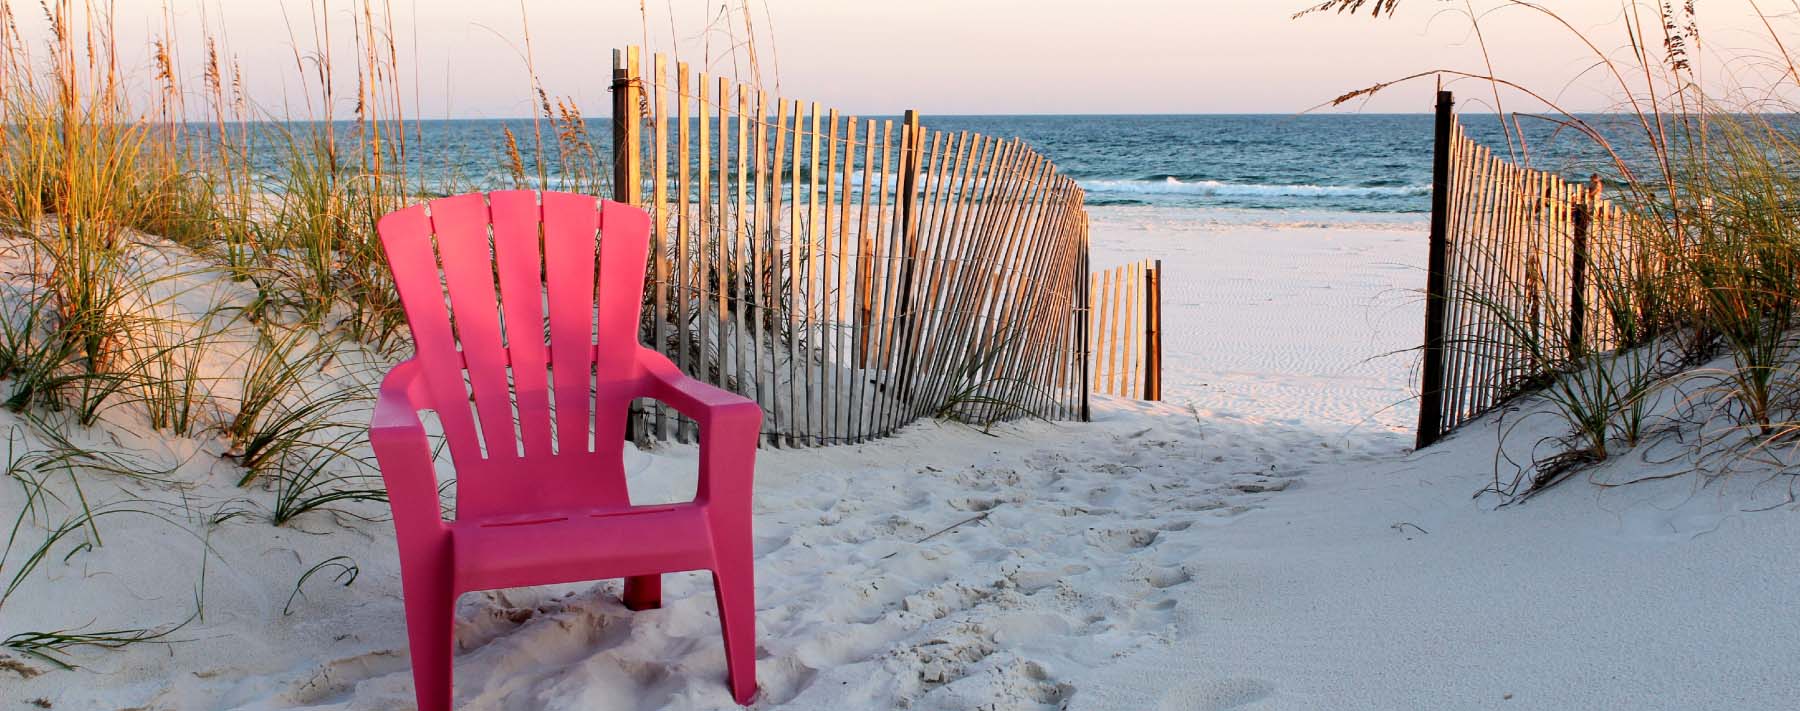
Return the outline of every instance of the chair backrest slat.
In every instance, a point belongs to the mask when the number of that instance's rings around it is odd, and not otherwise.
[[[567,238],[574,234],[595,234],[599,226],[592,199],[574,195],[545,193],[542,209],[546,239],[544,247],[549,299],[549,319],[556,434],[560,453],[589,451],[589,403],[593,362],[591,352],[597,340],[594,324],[596,250],[593,242]]]
[[[432,223],[444,278],[449,293],[455,334],[463,356],[487,459],[506,460],[517,459],[507,364],[500,327],[488,209],[483,195],[469,194],[435,200],[430,203]]]
[[[544,327],[545,309],[540,212],[537,193],[528,190],[491,193],[489,205],[502,300],[505,338],[512,374],[520,430],[526,457],[533,458],[552,454],[547,369],[547,338]]]
[[[623,442],[631,393],[618,390],[619,374],[634,373],[648,250],[648,238],[635,240],[602,240],[600,261],[604,276],[601,281],[607,288],[601,290],[596,317],[600,335],[595,355],[597,372],[602,374],[597,399],[608,404],[597,412],[595,432],[600,441]],[[602,234],[626,234],[647,235],[649,228],[648,216],[641,210],[619,209],[601,212]]]

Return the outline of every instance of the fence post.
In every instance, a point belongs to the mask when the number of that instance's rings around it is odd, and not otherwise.
[[[613,50],[612,112],[612,142],[614,199],[619,202],[635,205],[642,204],[641,137],[641,106],[642,88],[636,80],[639,62],[637,47],[632,47],[624,52]]]
[[[1573,207],[1573,226],[1571,277],[1570,354],[1577,359],[1583,355],[1585,348],[1584,338],[1585,334],[1588,249],[1589,234],[1592,221],[1591,201],[1588,190],[1584,189],[1576,192],[1580,196]]]
[[[1161,310],[1161,259],[1156,259],[1146,275],[1145,298],[1146,307],[1145,320],[1146,327],[1144,343],[1144,371],[1143,398],[1148,401],[1161,401],[1162,341],[1160,324]]]
[[[1426,301],[1424,352],[1419,414],[1415,448],[1424,448],[1441,437],[1446,315],[1447,261],[1447,221],[1450,135],[1454,102],[1452,92],[1440,90],[1437,94],[1434,135],[1433,172]]]
[[[642,120],[642,86],[637,80],[639,73],[639,52],[635,46],[622,51],[613,50],[612,113],[613,199],[620,203],[642,206],[641,128]],[[627,416],[625,439],[646,445],[646,428],[642,426],[644,417],[640,401],[634,401]]]

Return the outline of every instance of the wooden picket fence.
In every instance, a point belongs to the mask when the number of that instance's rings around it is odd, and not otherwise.
[[[1628,213],[1602,196],[1597,179],[1588,185],[1567,181],[1557,175],[1511,164],[1466,136],[1456,116],[1451,92],[1438,93],[1426,305],[1426,326],[1417,445],[1424,448],[1461,424],[1540,384],[1556,368],[1585,353],[1609,351],[1634,340],[1647,319],[1631,285],[1652,276],[1645,252],[1636,248]]]
[[[1081,188],[1019,140],[928,130],[912,110],[901,119],[859,119],[809,103],[769,96],[755,87],[690,71],[688,65],[631,49],[614,53],[613,112],[616,199],[642,206],[652,214],[652,242],[643,336],[691,375],[754,399],[765,408],[764,443],[790,446],[858,442],[888,434],[920,417],[939,415],[984,423],[1023,417],[1086,419],[1087,220]],[[694,425],[660,404],[644,402],[632,422],[636,436],[691,440]]]
[[[1162,260],[1144,260],[1091,274],[1089,285],[1094,325],[1089,335],[1090,369],[1093,392],[1154,401],[1161,400],[1162,371],[1161,304]]]

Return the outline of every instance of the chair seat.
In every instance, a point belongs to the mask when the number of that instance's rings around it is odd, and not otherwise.
[[[482,518],[456,521],[450,526],[456,590],[462,592],[643,575],[712,568],[714,563],[704,508],[694,503],[670,505],[553,511],[520,516]]]

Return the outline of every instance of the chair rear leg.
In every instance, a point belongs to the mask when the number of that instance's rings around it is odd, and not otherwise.
[[[419,711],[450,711],[453,686],[453,660],[454,596],[449,589],[430,586],[406,585],[405,608],[412,668]]]
[[[661,574],[650,575],[627,577],[625,580],[622,601],[627,608],[636,611],[661,608]]]
[[[713,572],[716,600],[719,609],[728,669],[729,683],[734,698],[739,704],[748,705],[754,700],[757,690],[755,666],[756,660],[756,641],[754,581],[749,551],[745,550],[737,559],[720,562],[719,568]]]

